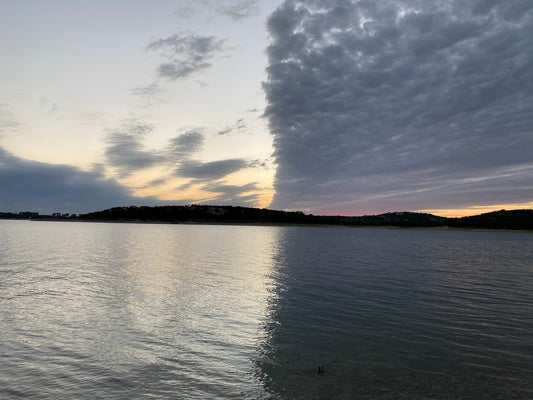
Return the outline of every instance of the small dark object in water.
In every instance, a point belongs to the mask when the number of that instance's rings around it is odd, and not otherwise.
[[[318,375],[324,376],[324,365],[320,366],[319,364],[317,374]]]

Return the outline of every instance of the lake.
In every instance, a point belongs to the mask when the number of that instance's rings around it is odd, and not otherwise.
[[[0,220],[0,399],[409,399],[533,399],[533,233],[253,226],[128,224]]]

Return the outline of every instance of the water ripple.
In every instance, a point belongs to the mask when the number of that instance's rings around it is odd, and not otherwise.
[[[198,226],[59,223],[0,221],[0,332],[0,397],[47,399],[139,398],[390,399],[533,399],[531,333],[533,329],[533,272],[529,263],[533,256],[533,235],[526,234],[277,227]],[[324,375],[317,374],[317,365],[324,366]]]

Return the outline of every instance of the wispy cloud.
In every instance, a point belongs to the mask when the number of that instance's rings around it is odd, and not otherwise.
[[[138,86],[134,88],[130,89],[130,91],[133,95],[138,96],[146,100],[148,105],[159,104],[165,100],[163,95],[164,91],[157,81],[155,81],[150,84],[145,86]]]
[[[187,179],[191,181],[179,189],[183,190],[195,185],[217,182],[217,185],[221,185],[220,181],[232,174],[244,169],[258,167],[257,161],[249,161],[245,159],[224,159],[213,161],[203,161],[198,158],[203,148],[205,140],[204,128],[194,127],[180,129],[176,136],[168,140],[167,146],[160,150],[148,150],[143,143],[146,137],[153,132],[153,126],[149,124],[135,120],[128,120],[119,125],[119,127],[108,131],[106,141],[108,145],[105,152],[105,157],[107,164],[117,171],[120,178],[127,178],[137,171],[156,166],[166,167],[170,175],[152,181],[143,187],[151,187],[163,184],[173,177]]]
[[[183,18],[189,18],[201,12],[211,11],[212,14],[226,16],[237,22],[256,15],[259,13],[259,9],[258,0],[198,0],[192,3],[182,6],[177,9],[176,14]]]
[[[40,103],[41,109],[45,111],[44,112],[48,114],[52,114],[57,113],[60,109],[60,108],[57,103],[43,96],[42,95],[40,99]]]
[[[176,175],[186,178],[190,178],[199,181],[208,181],[219,180],[233,173],[248,167],[247,161],[243,159],[225,159],[227,160],[222,160],[207,162],[203,162],[191,160],[185,161],[176,169]]]
[[[232,133],[237,132],[241,133],[246,131],[246,124],[244,118],[240,118],[233,124],[226,127],[222,130],[218,132],[218,135],[226,135]]]
[[[203,146],[205,139],[203,131],[205,130],[201,128],[189,128],[183,133],[169,140],[167,152],[169,159],[175,162],[179,163],[185,160],[187,160],[196,155],[200,152]]]
[[[244,159],[225,159],[206,162],[196,159],[203,147],[205,139],[204,129],[200,128],[189,128],[186,131],[171,139],[167,148],[167,154],[170,162],[174,167],[174,172],[176,176],[189,179],[196,184],[201,182],[216,181],[220,180],[233,173],[243,169],[252,167],[252,163]]]
[[[19,127],[20,125],[14,118],[11,112],[9,105],[0,103],[0,135],[5,131],[10,131]]]
[[[203,186],[203,190],[216,194],[216,196],[213,201],[217,204],[226,204],[246,206],[255,206],[260,195],[261,188],[254,182],[243,185],[232,185],[216,183],[210,183]]]
[[[186,35],[175,34],[171,36],[154,41],[149,44],[147,50],[157,52],[167,61],[159,65],[158,70],[158,77],[171,81],[182,79],[211,66],[211,61],[215,55],[220,53],[224,48],[224,40],[213,36],[204,36],[192,34]]]
[[[163,161],[162,154],[159,152],[145,149],[142,142],[146,135],[150,134],[153,130],[153,126],[149,124],[133,120],[128,120],[115,129],[109,130],[106,140],[108,146],[105,151],[105,156],[107,163],[118,170],[121,177],[126,177],[132,174],[133,172],[151,167]]]
[[[231,185],[218,181],[206,183],[200,180],[194,180],[176,189],[181,190],[187,190],[194,186],[208,194],[202,199],[188,199],[183,201],[188,203],[205,204],[231,205],[236,206],[245,206],[252,207],[256,206],[261,196],[261,188],[254,182],[243,185]]]
[[[233,1],[228,4],[228,2],[218,2],[219,6],[217,7],[217,11],[222,14],[230,17],[232,20],[237,21],[259,14],[258,0],[241,0],[236,2]]]
[[[138,189],[142,189],[153,188],[164,184],[167,183],[167,178],[157,178],[159,179],[155,179],[140,187],[138,187]]]

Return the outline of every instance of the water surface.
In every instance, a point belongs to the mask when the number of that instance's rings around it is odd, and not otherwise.
[[[417,399],[533,399],[533,269],[533,234],[521,233],[326,228],[72,223],[0,221],[0,398],[59,399],[130,398]],[[324,366],[324,375],[317,374],[317,366]]]

